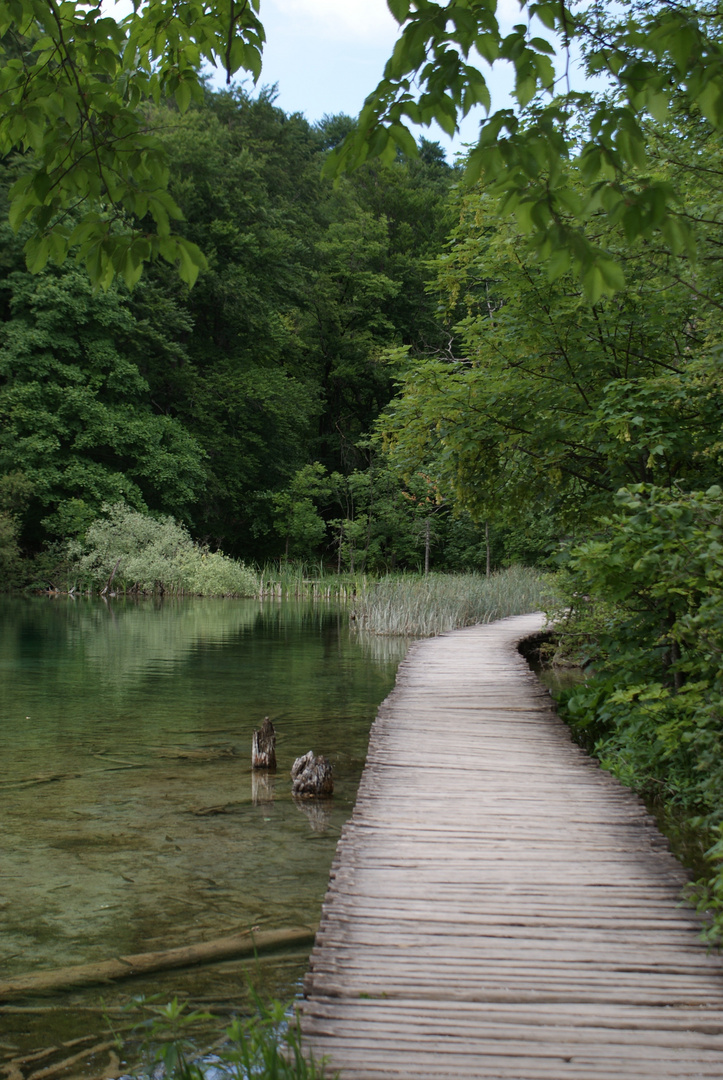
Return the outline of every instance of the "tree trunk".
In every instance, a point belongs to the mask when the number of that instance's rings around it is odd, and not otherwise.
[[[102,597],[107,593],[111,586],[115,576],[120,563],[122,557],[119,557],[117,560],[108,580],[105,586],[101,592]]]
[[[276,769],[275,740],[275,730],[268,716],[263,720],[261,727],[253,732],[252,745],[252,769]]]
[[[491,572],[491,557],[490,552],[489,529],[489,525],[486,521],[485,526],[486,561],[486,576],[489,577]]]
[[[425,522],[425,549],[424,572],[426,576],[429,572],[430,560],[431,530],[431,519],[428,515]]]
[[[0,1001],[32,994],[53,992],[175,968],[184,968],[199,964],[231,959],[274,949],[311,943],[316,930],[308,927],[295,928],[255,932],[249,931],[214,940],[157,952],[119,957],[110,960],[45,971],[36,972],[0,981]]]

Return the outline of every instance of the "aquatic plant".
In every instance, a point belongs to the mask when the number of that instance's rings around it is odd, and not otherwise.
[[[260,571],[260,596],[269,598],[290,599],[353,600],[367,588],[370,580],[366,574],[338,573],[328,570],[323,564],[281,559],[264,564]]]
[[[225,1032],[225,1039],[219,1044],[217,1039],[213,1054],[199,1051],[195,1030],[199,1023],[213,1019],[208,1013],[186,1012],[186,1007],[176,999],[162,1007],[146,1003],[152,1014],[143,1031],[144,1059],[136,1075],[156,1075],[157,1066],[162,1064],[164,1080],[206,1080],[207,1072],[233,1080],[334,1080],[340,1075],[327,1073],[325,1060],[316,1061],[312,1053],[302,1050],[300,1026],[292,1007],[276,1000],[266,1004],[251,990],[255,1011],[252,1016],[235,1018]]]
[[[504,617],[543,609],[552,591],[552,576],[528,567],[514,566],[487,577],[476,573],[449,575],[437,573],[388,576],[365,590],[355,604],[355,623],[358,628],[380,634],[407,636],[432,636],[465,626],[490,622]]]

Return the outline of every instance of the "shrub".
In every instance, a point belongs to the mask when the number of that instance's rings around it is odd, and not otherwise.
[[[103,507],[104,516],[88,527],[83,543],[71,542],[69,548],[75,571],[84,585],[99,588],[107,584],[115,570],[114,587],[120,591],[205,595],[210,596],[257,596],[259,585],[256,575],[245,566],[219,553],[211,553],[194,543],[185,527],[170,517],[154,517],[134,510],[122,502]]]
[[[601,763],[635,789],[679,807],[684,820],[710,839],[710,877],[702,886],[706,904],[717,912],[712,933],[723,939],[723,609],[723,493],[718,486],[703,492],[678,492],[642,485],[618,492],[616,513],[603,521],[598,536],[572,550],[570,562],[572,612],[566,625],[572,635],[582,630],[593,672],[587,681],[561,704],[572,725],[592,734]]]
[[[182,578],[184,591],[203,596],[256,596],[259,592],[260,584],[257,575],[242,563],[238,562],[219,552],[204,552],[195,547],[191,558],[182,564]]]

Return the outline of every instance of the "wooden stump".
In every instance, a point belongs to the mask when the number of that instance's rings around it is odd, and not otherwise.
[[[293,781],[292,790],[293,796],[312,797],[323,797],[330,796],[333,792],[333,782],[332,767],[328,760],[322,755],[315,757],[311,751],[295,760],[290,773]]]
[[[253,732],[252,747],[252,769],[276,769],[275,743],[276,739],[275,730],[268,716],[263,719],[261,727]]]

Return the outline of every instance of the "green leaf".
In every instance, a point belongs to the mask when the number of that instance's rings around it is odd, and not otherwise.
[[[408,17],[410,9],[410,0],[387,0],[387,5],[391,13],[399,24],[402,24]]]
[[[546,260],[546,268],[549,281],[555,281],[567,273],[571,265],[571,256],[570,251],[566,248],[562,247],[556,249]]]
[[[177,86],[174,92],[174,97],[180,112],[182,113],[186,112],[191,102],[192,96],[192,92],[191,87],[187,81],[180,81]]]
[[[703,114],[715,128],[723,125],[723,93],[718,83],[711,79],[696,96],[696,100]]]
[[[182,280],[192,287],[197,279],[199,272],[207,267],[207,262],[199,247],[193,243],[182,238],[177,240],[177,254],[179,261],[179,274]]]
[[[26,255],[26,265],[31,274],[38,274],[43,270],[47,263],[51,253],[51,243],[49,237],[45,236],[43,237],[34,237],[27,241],[24,248]]]
[[[537,81],[534,77],[524,76],[516,81],[514,95],[522,108],[529,103],[535,95],[537,91]]]

